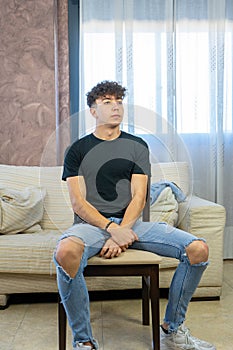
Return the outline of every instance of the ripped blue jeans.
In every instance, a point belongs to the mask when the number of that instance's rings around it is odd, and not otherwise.
[[[178,259],[180,262],[175,272],[170,286],[168,302],[165,314],[164,320],[169,326],[169,332],[174,332],[185,319],[187,308],[191,298],[200,281],[202,275],[209,262],[191,265],[187,256],[185,248],[191,243],[198,238],[189,233],[170,226],[165,223],[149,222],[145,222],[137,221],[133,227],[134,232],[138,235],[140,241],[136,241],[128,248],[150,251],[162,256],[174,258]],[[56,267],[58,288],[63,305],[64,305],[73,336],[73,346],[78,342],[92,341],[97,350],[98,346],[93,336],[90,321],[90,315],[89,298],[83,273],[85,267],[89,258],[99,253],[105,242],[110,236],[107,232],[94,226],[84,223],[74,225],[65,232],[60,239],[63,239],[72,236],[78,237],[83,241],[85,246],[79,269],[77,274],[74,278],[70,278],[69,276],[57,262],[54,257]],[[117,223],[120,223],[121,219],[110,218]]]

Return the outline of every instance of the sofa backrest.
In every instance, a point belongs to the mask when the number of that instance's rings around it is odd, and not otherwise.
[[[29,186],[40,186],[46,190],[46,195],[44,201],[44,212],[41,224],[43,229],[64,231],[67,228],[73,224],[73,212],[70,203],[66,182],[61,180],[62,172],[62,166],[48,167],[0,165],[0,184],[9,188],[19,190]],[[156,163],[152,164],[152,174],[151,183],[160,181],[161,180],[173,181],[179,186],[186,195],[190,192],[190,179],[188,163],[184,162],[172,162],[170,163]]]
[[[151,179],[151,183],[153,183],[165,180],[168,181],[173,182],[178,186],[179,186],[186,196],[191,193],[192,189],[192,177],[191,170],[187,162],[164,162],[162,163],[152,163],[151,166],[151,171],[152,175]]]

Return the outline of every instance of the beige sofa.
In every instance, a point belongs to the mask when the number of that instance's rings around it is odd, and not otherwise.
[[[1,198],[0,265],[0,307],[4,307],[7,303],[8,296],[17,293],[57,292],[56,274],[52,258],[56,242],[63,231],[72,224],[73,215],[65,182],[61,181],[62,167],[36,167],[0,165],[0,188],[2,192],[12,191],[24,195],[25,210],[22,211],[19,203],[9,202],[9,195]],[[173,181],[178,185],[187,196],[186,201],[178,204],[170,190],[162,191],[157,200],[151,208],[151,220],[167,221],[172,223],[176,222],[179,227],[207,240],[210,250],[210,264],[203,277],[195,293],[195,297],[217,297],[221,296],[223,259],[222,258],[223,234],[225,222],[225,209],[220,205],[201,199],[190,194],[191,190],[191,180],[188,164],[183,162],[176,163],[160,163],[152,165],[152,183],[162,180]],[[140,278],[136,277],[128,278],[104,278],[96,277],[87,279],[88,290],[107,290],[139,288],[141,284]],[[160,288],[168,288],[177,263],[176,259],[163,258],[160,268]],[[33,190],[37,191],[37,196],[32,197],[34,208],[30,207],[28,193]],[[21,217],[23,211],[28,210],[29,205],[29,212],[34,215],[27,215],[25,219]],[[8,212],[4,205],[12,204]],[[12,226],[8,225],[11,219],[15,219]],[[22,229],[22,233],[16,233]],[[35,213],[39,213],[37,218]]]

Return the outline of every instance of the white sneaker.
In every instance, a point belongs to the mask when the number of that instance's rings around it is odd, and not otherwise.
[[[161,350],[180,350],[178,349],[187,350],[216,350],[215,346],[207,342],[194,337],[190,334],[189,329],[187,328],[182,324],[178,329],[176,333],[166,334],[161,328],[160,331],[160,342]]]
[[[72,350],[79,350],[77,349],[82,350],[92,350],[92,347],[88,345],[85,345],[82,343],[77,342],[75,348]]]

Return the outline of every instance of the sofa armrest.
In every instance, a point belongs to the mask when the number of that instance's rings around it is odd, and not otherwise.
[[[205,281],[208,283],[211,279],[212,285],[214,282],[216,286],[222,286],[223,258],[223,240],[226,217],[225,209],[223,206],[207,200],[205,200],[196,196],[192,196],[186,201],[179,204],[179,222],[178,226],[179,228],[195,235],[195,236],[204,238],[209,246],[209,258],[210,264],[205,273]]]
[[[222,205],[206,200],[196,196],[192,196],[187,200],[179,204],[179,222],[178,226],[182,229],[200,237],[204,232],[209,232],[213,235],[220,233],[223,237],[223,232],[225,225],[226,216],[225,209]]]

